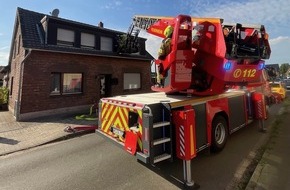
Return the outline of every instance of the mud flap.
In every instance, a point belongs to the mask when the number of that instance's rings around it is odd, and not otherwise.
[[[137,148],[138,135],[135,133],[131,131],[127,131],[126,133],[125,142],[125,146],[124,146],[126,151],[133,155],[135,155]]]

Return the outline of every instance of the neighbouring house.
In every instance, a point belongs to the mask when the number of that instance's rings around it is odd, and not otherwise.
[[[290,77],[290,68],[289,68],[286,73],[286,76],[288,80]]]
[[[4,78],[4,74],[3,69],[4,71],[4,66],[0,66],[0,87],[4,86],[3,85]]]
[[[100,98],[108,96],[150,92],[150,64],[152,57],[145,49],[145,38],[138,38],[140,48],[138,53],[132,54],[119,54],[117,48],[118,44],[117,37],[125,33],[104,28],[102,23],[98,26],[91,25],[61,18],[56,15],[48,15],[20,8],[17,8],[9,60],[8,64],[9,68],[9,110],[13,113],[17,120],[24,120],[54,114],[75,113],[86,110],[87,111],[90,105],[98,102]]]
[[[0,66],[0,87],[8,87],[8,83],[9,77],[8,78],[9,71],[9,67],[7,66]]]
[[[267,64],[266,63],[265,68],[268,72],[270,79],[273,80],[280,76],[280,69],[279,64]]]

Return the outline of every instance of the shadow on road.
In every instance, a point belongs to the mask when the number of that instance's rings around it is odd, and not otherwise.
[[[0,137],[0,143],[5,144],[15,145],[19,143],[21,141],[13,140],[15,139],[10,139],[2,137]]]
[[[164,163],[160,163],[153,166],[154,165],[147,165],[139,161],[138,162],[144,166],[165,179],[177,187],[183,190],[195,190],[200,188],[200,185],[196,183],[193,183],[195,184],[191,186],[187,186],[184,182],[181,168],[182,168],[182,161],[180,160],[176,160],[175,158],[175,161],[171,163],[165,161]],[[169,166],[168,164],[170,164],[170,168]]]
[[[70,115],[66,114],[64,115],[50,116],[37,118],[19,122],[22,126],[26,126],[26,124],[33,123],[56,123],[61,124],[82,125],[96,125],[98,124],[97,117],[90,117],[92,118],[83,117],[81,117],[85,115],[78,114]]]

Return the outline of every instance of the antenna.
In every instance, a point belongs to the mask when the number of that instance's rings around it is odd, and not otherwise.
[[[51,15],[55,17],[58,17],[59,13],[59,9],[55,9],[51,12],[50,13]]]

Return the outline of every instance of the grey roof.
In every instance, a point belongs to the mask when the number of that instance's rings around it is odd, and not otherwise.
[[[68,53],[84,54],[102,56],[116,56],[126,58],[130,58],[150,60],[153,58],[147,51],[146,55],[132,54],[123,54],[121,55],[117,53],[113,52],[107,52],[94,49],[89,49],[74,47],[70,47],[48,44],[44,44],[44,35],[41,34],[40,22],[45,16],[49,19],[53,19],[61,21],[66,23],[73,24],[80,27],[89,28],[93,30],[102,30],[105,32],[114,32],[112,33],[122,34],[123,32],[112,30],[91,25],[70,20],[65,19],[44,14],[28,10],[23,9],[18,7],[17,10],[18,18],[20,22],[22,38],[23,42],[23,47],[27,49],[32,49],[48,51],[52,51]]]
[[[20,21],[21,31],[22,38],[23,42],[23,47],[26,48],[39,48],[43,47],[44,44],[41,44],[41,41],[37,27],[38,24],[45,15],[43,14],[38,13],[30,11],[20,8],[17,9],[18,15],[18,17]]]

